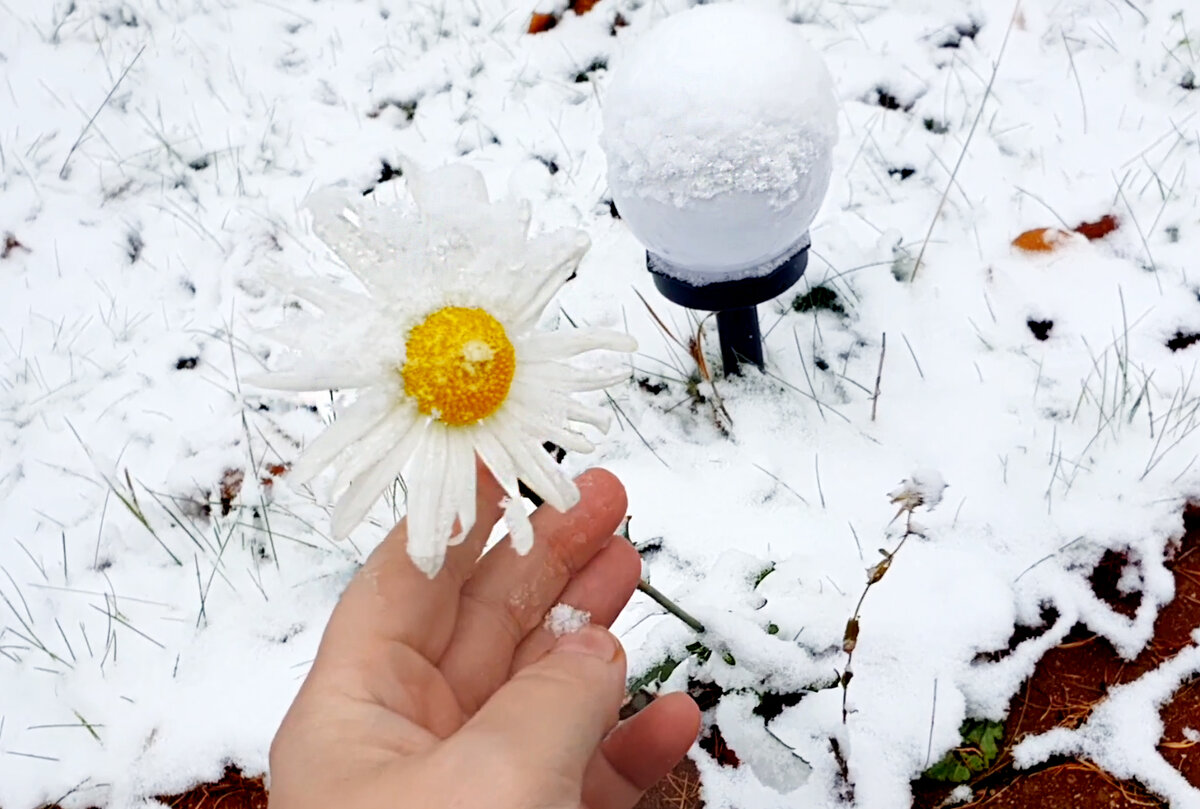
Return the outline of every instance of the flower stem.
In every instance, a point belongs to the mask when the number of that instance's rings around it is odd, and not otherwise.
[[[644,580],[640,580],[636,588],[645,594],[697,633],[702,634],[706,631],[704,626],[692,616],[677,605],[658,590]]]

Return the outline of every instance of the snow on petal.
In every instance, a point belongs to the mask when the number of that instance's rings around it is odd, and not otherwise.
[[[488,205],[489,198],[484,179],[478,171],[464,163],[450,164],[434,169],[422,169],[406,158],[400,162],[408,190],[416,204],[424,213],[437,216],[460,210],[463,206]]]
[[[527,265],[531,271],[525,283],[514,290],[512,298],[513,306],[512,325],[518,333],[530,329],[541,317],[546,306],[575,270],[590,246],[590,240],[584,232],[568,229],[564,229],[539,238],[531,243],[526,259]]]
[[[363,227],[364,215],[357,202],[346,189],[326,188],[315,192],[306,199],[305,206],[313,216],[313,230],[329,248],[333,250],[352,272],[367,284],[373,268],[392,264],[395,252],[392,243],[381,234]]]
[[[513,549],[520,555],[525,555],[531,550],[534,539],[532,524],[522,502],[519,497],[508,497],[503,502],[505,523]]]

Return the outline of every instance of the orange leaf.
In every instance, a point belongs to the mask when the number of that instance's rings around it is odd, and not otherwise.
[[[1016,247],[1026,251],[1035,252],[1048,252],[1054,250],[1062,244],[1068,234],[1055,228],[1042,228],[1027,231],[1019,235],[1012,243]]]
[[[1079,233],[1090,240],[1096,240],[1104,237],[1118,228],[1119,224],[1115,216],[1110,214],[1104,216],[1099,220],[1095,222],[1086,222],[1082,223],[1075,228],[1075,232]]]
[[[582,15],[587,13],[592,10],[599,0],[573,0],[571,7],[577,15]]]
[[[528,29],[528,33],[533,34],[541,33],[550,30],[558,24],[558,19],[554,14],[534,13],[531,17],[530,23]]]

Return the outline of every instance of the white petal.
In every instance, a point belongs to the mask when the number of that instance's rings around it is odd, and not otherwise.
[[[538,388],[568,392],[578,392],[603,389],[627,380],[630,375],[629,369],[611,370],[583,369],[557,362],[528,363],[519,370],[522,384]]]
[[[364,388],[378,382],[379,376],[377,369],[359,368],[348,368],[344,365],[326,367],[314,366],[309,369],[294,369],[247,376],[241,381],[253,386],[268,389],[302,392]]]
[[[444,531],[439,531],[441,502],[446,480],[447,462],[445,429],[434,426],[428,430],[408,475],[407,546],[408,554],[416,566],[432,579],[442,567],[449,537],[449,524]]]
[[[464,205],[488,205],[489,199],[484,179],[478,171],[464,163],[449,164],[432,170],[424,170],[407,160],[402,160],[401,164],[409,193],[423,214],[436,216],[454,212]]]
[[[528,408],[545,413],[560,423],[569,421],[592,425],[603,432],[607,432],[612,420],[608,410],[580,402],[569,393],[547,385],[542,381],[531,383],[524,369],[519,369],[508,397],[509,401],[516,402]]]
[[[485,421],[476,426],[474,433],[474,448],[499,484],[510,498],[519,497],[518,472],[513,460],[495,435],[492,425]]]
[[[362,475],[380,459],[405,442],[409,436],[420,432],[422,427],[429,423],[413,409],[396,408],[391,411],[388,416],[369,431],[347,452],[341,456],[332,490],[338,492],[349,486],[353,480]]]
[[[377,269],[385,266],[394,267],[396,256],[394,245],[384,236],[363,227],[364,220],[369,218],[361,208],[359,200],[354,200],[346,189],[328,188],[315,192],[304,203],[313,216],[313,230],[365,284],[371,285],[371,280],[377,273]]]
[[[426,431],[421,429],[421,424],[417,423],[399,443],[356,478],[336,504],[332,524],[332,531],[335,539],[343,539],[363,520],[376,500],[401,472]]]
[[[525,555],[531,550],[534,539],[534,534],[532,525],[521,498],[509,497],[504,504],[504,518],[512,546],[518,554]]]
[[[566,450],[583,454],[590,454],[596,449],[595,444],[590,441],[583,435],[575,431],[562,428],[552,427],[548,428],[543,425],[537,425],[529,424],[528,429],[536,429],[540,432],[533,435],[544,441],[549,441]]]
[[[281,291],[295,296],[312,304],[327,314],[335,315],[344,315],[355,311],[360,312],[373,306],[371,298],[344,289],[327,280],[313,277],[297,278],[280,272],[264,271],[262,277]]]
[[[287,477],[294,485],[301,485],[311,480],[352,444],[358,441],[381,422],[390,413],[390,396],[378,391],[371,391],[362,395],[333,422],[324,432],[308,445],[289,471]]]
[[[559,511],[566,511],[577,503],[580,495],[575,485],[562,471],[555,461],[544,451],[539,442],[525,437],[519,427],[501,413],[493,417],[493,422],[497,427],[494,434],[515,464],[520,479],[548,503]]]
[[[531,331],[517,341],[518,355],[522,360],[527,362],[569,359],[580,354],[594,350],[608,350],[626,352],[631,352],[637,350],[637,342],[633,337],[623,332],[604,329],[579,329],[550,332]]]
[[[449,539],[449,544],[453,546],[462,542],[474,526],[476,519],[476,484],[475,453],[470,431],[460,429],[448,430],[447,491],[450,495],[450,504],[458,520],[458,531]]]
[[[593,452],[596,447],[580,433],[565,428],[560,424],[555,424],[552,416],[543,409],[531,407],[525,403],[516,401],[511,398],[505,407],[507,411],[524,429],[529,436],[541,442],[551,441],[565,450],[587,454]]]
[[[543,496],[545,500],[558,510],[564,512],[578,504],[581,495],[573,480],[566,474],[562,468],[540,445],[531,447],[535,465],[539,468],[541,480],[537,482],[536,489],[533,482],[527,481],[528,485]],[[553,493],[546,487],[547,482],[555,487]]]
[[[580,403],[572,399],[568,405],[566,416],[571,421],[591,425],[606,434],[611,427],[612,415],[608,410]]]
[[[558,231],[530,242],[527,248],[529,253],[528,264],[531,270],[540,266],[546,268],[540,273],[531,271],[528,281],[516,290],[511,300],[515,303],[511,324],[515,333],[520,334],[530,330],[540,318],[546,306],[575,270],[591,243],[582,231]]]

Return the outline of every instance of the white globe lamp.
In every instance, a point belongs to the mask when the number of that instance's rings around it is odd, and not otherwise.
[[[707,4],[670,16],[645,33],[616,61],[604,101],[602,143],[608,162],[608,179],[616,209],[647,251],[647,264],[660,291],[672,301],[691,308],[717,311],[725,372],[733,374],[744,361],[764,366],[756,305],[782,293],[798,280],[807,265],[808,231],[828,188],[837,133],[837,105],[826,66],[792,23],[777,15],[732,3]]]

